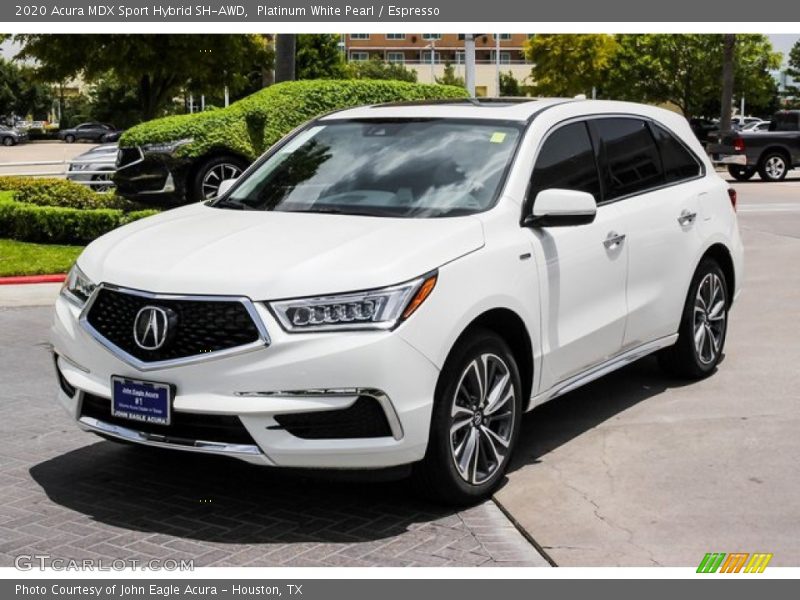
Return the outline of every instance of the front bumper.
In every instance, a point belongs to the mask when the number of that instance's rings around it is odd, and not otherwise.
[[[159,153],[142,153],[140,159],[128,164],[118,164],[113,179],[119,194],[131,200],[144,204],[160,206],[177,206],[186,202],[186,187],[192,159],[175,157],[169,154]]]
[[[85,430],[135,443],[230,456],[256,464],[305,468],[384,468],[416,462],[424,456],[428,438],[433,397],[439,369],[394,331],[309,334],[286,334],[263,305],[256,304],[259,316],[270,334],[270,344],[247,352],[144,372],[127,363],[92,337],[79,322],[80,310],[61,296],[57,301],[51,336],[60,374],[77,393],[70,395],[62,389],[57,393],[60,402]],[[82,414],[82,403],[86,397],[111,403],[111,377],[115,375],[133,379],[171,383],[174,387],[173,414],[237,416],[252,440],[252,444],[224,443],[206,439],[180,440],[139,430],[135,421],[124,424]],[[347,410],[361,395],[371,395],[384,411],[390,430],[386,436],[337,439],[311,439],[294,435],[279,423],[281,416]]]

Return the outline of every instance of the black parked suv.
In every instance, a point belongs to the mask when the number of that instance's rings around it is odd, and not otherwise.
[[[763,181],[782,181],[791,169],[800,166],[800,110],[782,110],[774,115],[767,131],[738,131],[716,132],[709,134],[709,141],[707,151],[715,164],[726,165],[731,176],[740,181],[750,180],[757,171]]]
[[[209,199],[217,196],[220,183],[225,180],[238,178],[252,161],[225,148],[218,148],[203,157],[192,157],[180,155],[175,151],[192,140],[181,140],[174,142],[148,144],[140,146],[121,147],[118,153],[114,180],[119,194],[142,203],[170,206]]]

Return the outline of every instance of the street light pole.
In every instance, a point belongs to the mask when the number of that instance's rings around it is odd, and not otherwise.
[[[500,34],[496,32],[495,37],[495,65],[496,69],[495,78],[496,88],[496,92],[495,96],[499,98],[501,96],[500,89]]]
[[[464,44],[465,50],[465,86],[470,97],[475,97],[475,34],[465,34]]]

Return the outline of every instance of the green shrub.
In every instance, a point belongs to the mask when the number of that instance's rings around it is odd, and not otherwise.
[[[466,97],[466,90],[457,87],[386,80],[308,80],[274,84],[223,109],[195,114],[171,116],[147,122],[127,130],[120,141],[122,147],[189,139],[193,141],[178,148],[177,155],[191,157],[201,156],[214,148],[225,148],[253,160],[294,128],[308,120],[330,111],[360,105],[399,101],[442,99]]]
[[[18,201],[7,194],[0,194],[0,238],[9,238],[21,241],[68,244],[85,244],[115,228],[141,218],[157,214],[155,210],[129,212],[110,208],[82,209],[54,206],[42,206]]]
[[[111,192],[99,193],[95,192],[87,186],[64,179],[27,177],[23,176],[0,176],[0,191],[14,191],[16,201],[43,206],[54,206],[83,209],[110,208],[125,210],[137,210],[139,206]]]

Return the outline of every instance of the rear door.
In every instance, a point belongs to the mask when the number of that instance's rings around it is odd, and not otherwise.
[[[607,202],[617,205],[619,229],[628,247],[627,320],[622,349],[629,349],[677,332],[687,290],[702,243],[698,221],[702,218],[700,207],[703,198],[709,191],[701,164],[676,136],[661,126],[643,119],[623,117],[593,119],[592,130],[601,149],[602,163],[601,173]]]

